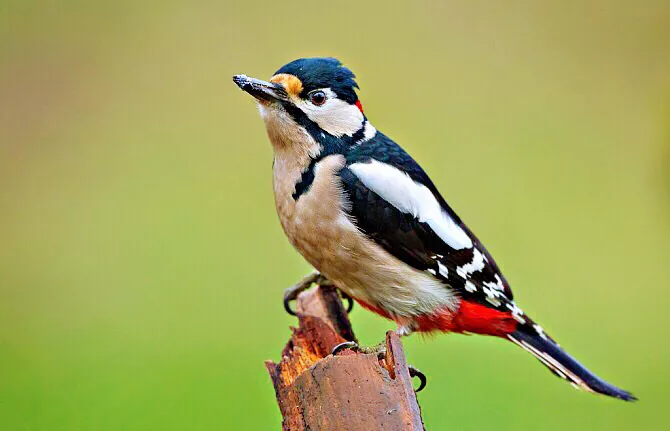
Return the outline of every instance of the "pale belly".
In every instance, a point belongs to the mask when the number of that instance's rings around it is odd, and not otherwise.
[[[373,307],[380,309],[399,322],[408,323],[416,316],[447,308],[456,309],[458,299],[450,289],[429,273],[417,270],[397,259],[360,232],[342,209],[347,205],[336,172],[344,165],[340,156],[329,156],[318,164],[312,186],[295,202],[291,195],[293,188],[278,182],[275,174],[275,196],[279,217],[283,228],[291,243],[305,258],[312,265],[347,294]]]

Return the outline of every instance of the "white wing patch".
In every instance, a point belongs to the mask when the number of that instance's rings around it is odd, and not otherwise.
[[[439,261],[438,262],[438,266],[439,272],[444,278],[448,278],[448,268]]]
[[[421,222],[427,223],[443,241],[453,249],[471,248],[473,244],[469,237],[443,209],[431,191],[426,187],[412,180],[407,174],[392,166],[375,160],[364,163],[355,163],[350,166],[351,171],[360,179],[362,183],[400,211],[407,214],[411,214]]]
[[[493,289],[488,288],[488,287],[483,285],[482,290],[486,296],[484,299],[495,307],[500,307],[502,303],[500,298],[504,298],[504,295],[500,291]]]
[[[476,291],[477,289],[476,285],[470,281],[468,279],[465,283],[465,287],[466,291],[471,292],[471,293]]]
[[[458,275],[467,280],[469,274],[479,271],[484,268],[485,264],[483,255],[477,248],[473,248],[473,258],[471,263],[465,264],[462,266],[458,267],[456,271]]]
[[[501,292],[504,291],[504,286],[500,277],[497,273],[495,276],[496,282],[483,282],[484,286],[501,291]],[[486,258],[485,255],[484,258]]]

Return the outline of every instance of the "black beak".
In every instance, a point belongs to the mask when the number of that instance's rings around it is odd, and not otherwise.
[[[270,102],[275,101],[288,101],[288,96],[286,90],[282,85],[248,77],[245,75],[234,75],[233,80],[242,90],[248,93],[260,101],[266,101]]]

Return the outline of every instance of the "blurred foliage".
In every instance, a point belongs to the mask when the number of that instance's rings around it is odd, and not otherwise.
[[[366,114],[377,127],[406,147],[424,166],[457,211],[477,233],[502,266],[522,306],[579,359],[608,380],[634,392],[642,401],[632,405],[575,391],[514,345],[482,336],[411,337],[405,342],[409,360],[429,375],[429,387],[419,396],[428,429],[667,430],[664,412],[670,378],[667,307],[669,243],[667,106],[670,95],[670,4],[666,1],[427,2],[318,2],[56,1],[3,0],[0,6],[0,429],[14,430],[278,429],[280,417],[262,360],[278,357],[294,320],[281,309],[281,290],[311,269],[286,241],[274,214],[271,186],[271,150],[252,101],[230,82],[234,72],[267,78],[284,63],[301,56],[337,56],[357,73]],[[393,325],[357,307],[351,318],[363,343],[376,344]]]

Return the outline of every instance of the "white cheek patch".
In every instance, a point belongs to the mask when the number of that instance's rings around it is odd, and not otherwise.
[[[344,101],[337,98],[337,96],[331,89],[327,88],[322,90],[327,96],[326,102],[320,106],[316,106],[308,101],[301,101],[297,103],[298,108],[302,110],[310,120],[315,122],[319,127],[334,136],[339,137],[346,135],[351,136],[357,132],[363,125],[364,117],[356,105],[351,105]]]
[[[364,127],[364,134],[363,138],[357,141],[356,144],[360,144],[367,141],[371,139],[376,135],[377,131],[375,127],[368,121],[366,121]]]
[[[392,166],[375,160],[370,162],[362,163],[355,163],[350,166],[351,171],[360,179],[362,183],[400,211],[407,214],[411,214],[421,222],[427,223],[440,238],[453,249],[461,249],[473,247],[472,240],[443,209],[431,191],[426,187],[412,180],[407,174]]]

